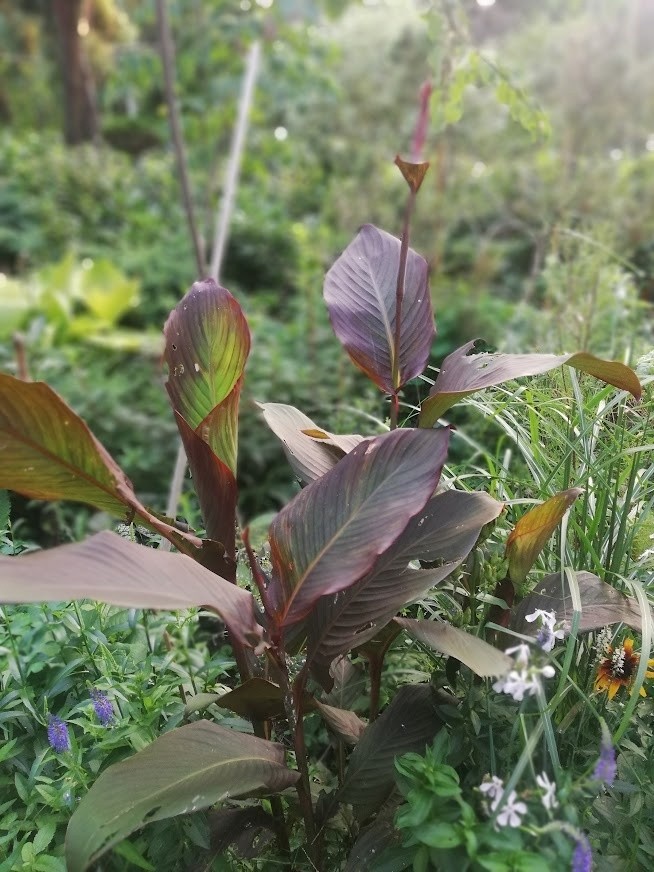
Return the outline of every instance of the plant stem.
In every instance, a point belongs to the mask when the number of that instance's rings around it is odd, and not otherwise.
[[[305,666],[295,680],[293,688],[291,688],[283,650],[279,649],[273,652],[283,686],[285,710],[289,726],[293,736],[297,767],[300,774],[296,787],[306,831],[306,854],[316,869],[321,870],[319,853],[315,842],[316,830],[310,787],[310,782],[303,725],[303,713],[302,702],[308,673]]]
[[[406,269],[409,249],[410,222],[415,204],[416,194],[413,190],[410,190],[405,209],[396,288],[396,303],[393,351],[392,381],[394,390],[391,397],[390,426],[391,431],[397,427],[399,407],[398,391],[401,383],[400,362],[400,355],[402,328],[402,307],[405,290]]]

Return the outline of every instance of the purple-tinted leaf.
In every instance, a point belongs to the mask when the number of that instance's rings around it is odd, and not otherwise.
[[[229,292],[210,279],[194,284],[170,315],[164,329],[166,343],[164,356],[168,369],[167,389],[187,455],[208,535],[223,545],[226,563],[216,567],[233,581],[235,553],[236,465],[238,437],[238,409],[244,369],[250,347],[250,335],[247,322],[239,305]],[[197,440],[205,442],[210,450],[204,450]],[[217,462],[212,461],[211,454],[215,455]]]
[[[337,801],[353,805],[357,820],[364,820],[378,810],[393,790],[395,783],[394,761],[396,757],[411,752],[422,753],[443,724],[437,710],[437,701],[433,689],[428,685],[403,686],[381,716],[367,727],[352,753],[343,784],[336,796]]]
[[[105,770],[84,797],[71,818],[66,837],[66,859],[69,872],[82,872],[113,846],[146,823],[171,817],[208,807],[228,798],[245,796],[257,792],[276,793],[293,784],[299,775],[284,766],[284,750],[281,745],[230,730],[205,721],[199,721],[164,734],[134,756]]]
[[[276,403],[260,403],[256,405],[262,410],[265,421],[276,436],[281,440],[285,453],[294,473],[303,484],[307,484],[319,478],[334,467],[342,457],[363,440],[364,436],[354,435],[344,435],[338,436],[321,429],[307,416],[293,406]]]
[[[415,848],[400,849],[402,841],[402,834],[394,828],[393,819],[396,808],[391,808],[390,813],[386,813],[381,817],[376,817],[370,825],[361,831],[349,854],[343,872],[375,872],[376,868],[380,872],[397,872],[410,868],[415,854]],[[389,849],[404,852],[396,864],[389,863],[383,866],[379,865],[381,857],[387,858]]]
[[[393,621],[417,640],[447,656],[456,658],[481,677],[488,677],[501,675],[507,672],[513,664],[512,659],[483,640],[464,631],[456,628],[445,622],[434,620],[416,620],[404,618],[397,618]]]
[[[582,606],[579,631],[586,632],[617,623],[625,623],[638,633],[642,633],[642,617],[637,600],[632,597],[627,597],[593,574],[585,571],[578,571],[576,575]],[[563,628],[566,633],[570,632],[573,614],[572,600],[567,584],[561,580],[561,573],[554,573],[543,578],[529,595],[520,602],[511,621],[511,628],[526,635],[536,635],[538,631],[538,622],[529,623],[525,619],[526,615],[532,614],[536,609],[555,612],[557,622],[561,622]]]
[[[417,559],[427,562],[460,562],[465,558],[477,541],[483,527],[497,519],[504,509],[504,505],[483,492],[466,492],[452,489],[440,492],[430,499],[422,511],[413,518],[398,541],[394,553],[394,561]]]
[[[565,364],[623,390],[628,391],[638,400],[643,392],[639,381],[633,370],[619,362],[603,360],[585,352],[559,355],[547,354],[471,354],[476,340],[466,344],[455,351],[444,360],[439,374],[429,396],[422,404],[420,418],[420,427],[432,427],[445,412],[461,399],[479,390],[498,385],[505,381],[544,373]]]
[[[323,698],[326,703],[334,707],[351,709],[357,700],[368,693],[368,681],[365,673],[361,666],[355,664],[345,656],[341,656],[334,659],[329,666],[329,674],[331,690]]]
[[[201,545],[197,538],[180,532],[148,511],[137,498],[127,477],[103,446],[93,435],[84,421],[46,384],[26,382],[0,373],[0,488],[7,488],[32,498],[48,500],[64,499],[81,502],[129,521],[135,514],[147,524],[175,543],[180,550],[191,551]]]
[[[236,439],[236,420],[240,385],[250,346],[250,335],[247,322],[239,305],[229,292],[210,278],[194,284],[170,315],[164,329],[166,344],[164,358],[168,368],[168,380],[166,384],[173,408],[181,415],[192,430],[198,432],[225,464],[235,473]],[[229,403],[229,414],[212,421],[216,407]]]
[[[318,667],[328,664],[338,655],[363,644],[370,639],[405,606],[424,595],[428,589],[440,583],[463,561],[475,544],[483,527],[497,518],[504,506],[484,493],[466,493],[452,490],[440,493],[430,499],[422,510],[411,519],[404,531],[391,548],[379,558],[374,568],[362,579],[337,597],[325,597],[317,604],[308,624],[308,640],[309,658]],[[439,566],[429,569],[411,569],[407,564],[414,559],[439,562]]]
[[[209,831],[211,851],[220,856],[228,847],[233,846],[239,856],[245,859],[252,859],[258,856],[262,850],[273,838],[275,827],[273,818],[258,806],[249,806],[241,808],[213,810],[209,812],[207,821]]]
[[[325,278],[324,295],[334,331],[355,364],[384,392],[393,393],[422,372],[427,363],[435,331],[428,282],[428,267],[426,261],[410,248],[408,253],[401,321],[401,335],[399,353],[395,348],[396,290],[400,257],[400,240],[371,225],[364,225],[356,237],[330,269]],[[392,382],[396,352],[399,365],[397,383]]]
[[[315,700],[313,704],[315,709],[320,713],[327,724],[334,733],[347,744],[355,745],[366,728],[366,724],[352,711],[337,708]]]
[[[345,590],[370,571],[377,558],[390,547],[406,527],[410,519],[421,510],[435,489],[447,451],[449,430],[431,432],[432,439],[422,439],[429,431],[397,430],[382,436],[363,442],[341,460],[336,467],[303,490],[275,518],[270,528],[270,539],[273,577],[269,590],[277,624],[288,627],[305,617],[319,597]]]
[[[200,436],[188,426],[186,422],[179,414],[175,412],[178,427],[193,476],[194,487],[201,507],[207,536],[221,544],[224,554],[221,562],[214,565],[217,571],[231,581],[235,575],[235,563],[231,556],[235,550],[235,516],[237,497],[237,488],[235,478],[231,471]]]
[[[519,585],[524,581],[545,544],[559,524],[565,514],[584,489],[575,487],[558,493],[526,513],[518,521],[507,539],[506,546],[506,555],[508,562],[508,576],[515,585]]]
[[[179,609],[194,606],[207,606],[220,615],[232,634],[246,646],[256,647],[261,642],[263,631],[256,620],[254,602],[250,593],[231,584],[184,555],[165,552],[137,544],[105,530],[81,542],[14,557],[0,556],[0,602],[11,603],[59,601],[87,598],[125,607],[160,609]]]
[[[325,597],[316,604],[307,625],[308,637],[308,658],[313,668],[319,670],[316,675],[324,686],[324,668],[338,655],[362,646],[371,639],[407,604],[414,601],[439,584],[457,567],[458,563],[452,562],[436,568],[419,570],[408,568],[404,570],[392,569],[375,572],[374,578],[367,576],[343,594],[335,597]]]
[[[261,720],[282,716],[285,710],[283,690],[277,685],[263,678],[255,676],[233,690],[226,694],[218,695],[214,701],[216,705],[230,710],[245,717]],[[305,694],[303,701],[303,710],[310,710],[313,706],[313,699],[309,694]]]

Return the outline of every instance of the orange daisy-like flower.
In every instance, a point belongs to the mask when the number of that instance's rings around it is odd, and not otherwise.
[[[618,647],[606,646],[606,656],[600,661],[594,686],[596,691],[606,691],[609,699],[613,698],[621,687],[628,687],[632,684],[640,662],[640,654],[633,652],[634,639],[628,638]],[[648,661],[648,671],[645,674],[647,678],[654,678],[654,672],[649,669],[654,667],[654,658]],[[640,696],[646,696],[645,688],[641,687]]]

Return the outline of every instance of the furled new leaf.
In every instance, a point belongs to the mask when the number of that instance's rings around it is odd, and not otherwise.
[[[207,536],[222,546],[223,552],[211,568],[231,580],[235,577],[235,563],[233,557],[235,550],[235,516],[237,501],[237,483],[233,473],[203,439],[189,427],[185,420],[179,414],[175,413],[178,428],[190,466],[193,472],[194,487],[203,512],[203,518]]]
[[[506,546],[506,555],[508,562],[508,575],[514,585],[519,585],[524,581],[542,549],[562,519],[566,512],[584,490],[580,488],[574,487],[556,494],[521,517],[507,539]]]
[[[95,438],[86,424],[49,386],[41,382],[26,382],[5,374],[0,374],[0,486],[32,498],[50,500],[65,499],[84,503],[125,519],[138,516],[181,548],[187,550],[200,544],[196,537],[187,536],[152,515],[138,500],[127,477],[99,441]]]
[[[250,334],[246,319],[238,303],[227,290],[219,286],[211,278],[194,284],[170,315],[164,329],[166,343],[164,358],[168,368],[168,379],[166,384],[173,408],[209,445],[231,471],[235,472],[238,401],[241,381],[250,346]],[[215,410],[224,405],[226,409],[221,413]]]
[[[268,590],[278,625],[288,627],[305,617],[319,597],[345,590],[369,572],[380,554],[384,553],[403,532],[411,518],[421,510],[435,489],[447,451],[449,430],[431,432],[432,439],[423,439],[428,431],[412,430],[397,430],[382,436],[363,442],[342,459],[331,471],[304,489],[276,517],[270,527],[270,538],[273,578]]]
[[[208,536],[224,546],[225,563],[217,568],[233,581],[235,555],[236,465],[238,436],[238,408],[244,369],[250,346],[249,328],[240,306],[228,291],[211,279],[195,283],[170,315],[164,329],[165,337],[164,357],[168,368],[167,388],[193,476]],[[205,442],[209,450],[204,449],[200,442]]]
[[[642,633],[642,617],[637,600],[632,597],[627,597],[590,572],[578,571],[576,575],[582,606],[579,631],[586,632],[617,623],[625,623],[638,633]],[[526,635],[535,635],[538,631],[538,622],[526,622],[525,617],[538,609],[555,612],[556,618],[566,633],[570,632],[573,614],[572,600],[567,584],[563,582],[560,573],[554,573],[543,578],[532,592],[520,602],[511,621],[511,628]]]
[[[396,618],[395,623],[417,640],[447,656],[456,658],[481,677],[488,677],[501,675],[507,672],[513,664],[511,658],[481,639],[442,621],[430,620],[416,620],[404,618]]]
[[[630,392],[638,400],[643,390],[633,370],[619,362],[603,360],[585,352],[559,355],[547,354],[471,354],[476,341],[471,341],[453,352],[444,360],[439,374],[427,399],[423,401],[420,416],[420,427],[432,427],[445,412],[461,399],[479,390],[494,386],[508,380],[545,373],[564,364],[591,375],[611,385]]]
[[[336,795],[338,801],[353,805],[356,818],[364,820],[377,811],[393,790],[395,782],[394,762],[396,757],[409,752],[423,752],[443,723],[437,711],[437,704],[433,689],[428,685],[413,685],[400,688],[393,700],[380,717],[371,723],[363,733],[351,755],[343,784]]]
[[[311,662],[324,667],[339,655],[368,641],[405,606],[422,596],[428,589],[440,583],[463,561],[475,544],[483,527],[497,518],[504,507],[485,493],[469,493],[452,490],[440,493],[431,498],[422,510],[413,517],[391,548],[379,558],[372,570],[352,587],[337,597],[324,597],[317,605],[308,623],[308,655]],[[439,564],[431,569],[413,569],[407,565],[413,558]]]
[[[396,309],[396,293],[401,247],[398,239],[372,225],[364,225],[356,237],[330,269],[325,278],[324,296],[335,333],[355,364],[384,392],[393,393],[422,372],[427,363],[435,331],[428,282],[428,267],[426,261],[410,248],[408,253],[401,319],[400,348],[395,349]],[[398,383],[393,382],[394,362],[398,357]]]
[[[109,767],[98,779],[83,799],[71,818],[66,837],[66,856],[68,872],[82,872],[114,845],[145,824],[208,807],[229,798],[243,796],[256,792],[276,793],[293,784],[299,775],[284,766],[284,748],[280,745],[230,730],[206,721],[199,721],[164,734],[133,757]]]
[[[354,435],[336,435],[321,429],[306,415],[292,406],[278,403],[260,403],[256,405],[262,410],[265,421],[273,432],[281,441],[287,458],[294,473],[303,484],[308,484],[331,470],[342,457],[363,440],[364,436]]]
[[[190,558],[180,554],[165,552],[137,544],[105,530],[81,542],[64,545],[15,557],[0,556],[0,602],[11,603],[57,601],[88,598],[119,606],[158,609],[178,609],[194,606],[207,606],[219,614],[233,635],[245,645],[255,647],[261,642],[263,630],[256,620],[253,595],[214,574]]]

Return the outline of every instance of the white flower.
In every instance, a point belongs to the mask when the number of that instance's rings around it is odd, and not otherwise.
[[[549,612],[541,609],[537,609],[531,614],[526,616],[525,620],[531,623],[538,619],[540,622],[540,628],[536,636],[536,643],[541,649],[550,652],[553,648],[557,639],[563,639],[565,634],[562,628],[554,629],[556,622],[556,617],[555,612]]]
[[[539,687],[540,677],[550,678],[554,676],[555,672],[554,668],[549,664],[542,667],[528,666],[529,654],[529,647],[525,644],[521,644],[512,648],[506,649],[505,653],[509,655],[515,654],[515,663],[517,668],[511,670],[494,682],[492,686],[495,691],[505,693],[510,696],[516,701],[521,702],[527,696],[536,694]]]
[[[513,654],[517,665],[522,666],[526,666],[529,661],[530,653],[529,645],[522,643],[521,644],[505,650],[505,654],[513,656]]]
[[[496,824],[501,827],[507,826],[516,827],[520,826],[521,822],[521,815],[527,814],[527,806],[522,801],[517,801],[517,795],[515,791],[511,791],[507,800],[496,820]]]
[[[497,692],[501,692],[511,696],[516,701],[522,701],[525,695],[533,695],[537,689],[537,682],[528,670],[512,670],[493,683],[493,689]]]
[[[540,609],[536,609],[532,614],[525,616],[525,620],[531,623],[540,618],[541,626],[546,626],[552,630],[556,622],[556,617],[554,612],[550,612]]]
[[[494,811],[504,791],[504,781],[497,776],[492,776],[491,780],[484,780],[478,789],[491,800],[490,809]]]
[[[558,802],[555,795],[556,789],[556,784],[550,781],[548,776],[544,771],[541,775],[537,775],[536,778],[537,783],[540,788],[545,791],[544,795],[541,798],[542,803],[547,810],[551,810],[558,807]]]

